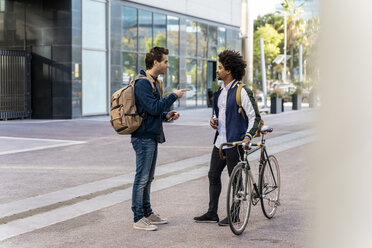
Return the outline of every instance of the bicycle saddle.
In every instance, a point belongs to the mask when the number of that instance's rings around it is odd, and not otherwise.
[[[273,128],[269,126],[263,126],[261,129],[261,133],[264,134],[269,133],[273,131]]]

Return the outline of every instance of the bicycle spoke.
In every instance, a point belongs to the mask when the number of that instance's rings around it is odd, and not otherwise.
[[[251,204],[250,198],[251,186],[249,179],[247,176],[247,170],[242,164],[238,164],[234,169],[231,175],[228,187],[227,204],[227,213],[230,226],[231,230],[237,235],[241,234],[244,230],[248,222]],[[250,189],[246,189],[247,186]]]
[[[274,156],[269,156],[262,170],[261,176],[261,180],[260,185],[262,194],[261,201],[261,206],[264,214],[267,218],[271,218],[275,215],[277,208],[280,204],[279,200],[280,186],[280,179],[279,164]]]

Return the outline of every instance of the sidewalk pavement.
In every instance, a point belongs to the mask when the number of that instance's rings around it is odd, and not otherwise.
[[[132,214],[130,210],[131,185],[135,169],[134,154],[129,142],[129,137],[116,135],[108,124],[107,117],[95,117],[76,120],[47,121],[39,120],[9,121],[0,124],[0,147],[3,151],[0,155],[1,184],[0,195],[0,241],[0,247],[64,247],[68,246],[91,247],[142,247],[156,240],[156,247],[204,247],[208,244],[230,241],[237,244],[242,241],[234,237],[228,229],[219,229],[215,226],[195,225],[191,218],[206,211],[208,192],[208,183],[207,174],[212,141],[214,132],[209,128],[208,121],[211,115],[211,109],[198,109],[194,110],[180,110],[181,120],[165,124],[167,143],[159,146],[159,157],[155,180],[152,189],[152,202],[158,212],[170,218],[170,224],[163,227],[155,234],[132,231]],[[258,237],[247,235],[243,240],[257,245],[276,244],[281,248],[303,243],[306,228],[305,215],[301,210],[304,203],[290,197],[303,199],[305,203],[309,201],[309,194],[305,192],[304,184],[308,181],[308,166],[296,166],[305,163],[305,148],[313,139],[314,110],[305,109],[301,111],[289,111],[279,115],[268,115],[262,116],[266,123],[274,126],[274,132],[267,141],[272,153],[277,155],[282,166],[283,198],[295,204],[284,204],[283,211],[279,216],[275,226],[276,220],[267,222],[262,215],[256,218],[252,211],[253,229],[247,228],[246,234],[257,232]],[[299,234],[286,241],[287,236],[291,233],[278,227],[285,224]],[[220,203],[220,217],[224,217],[223,191]],[[275,232],[275,239],[260,236],[271,232]],[[302,182],[292,182],[299,177],[303,177]],[[223,180],[225,184],[228,177],[225,173]],[[292,192],[292,186],[298,193]],[[295,216],[290,213],[295,209]],[[305,213],[309,210],[305,205]]]

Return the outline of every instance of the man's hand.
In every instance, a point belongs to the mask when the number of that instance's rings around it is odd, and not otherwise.
[[[174,92],[177,96],[178,98],[182,98],[183,94],[185,93],[183,92],[190,91],[190,89],[178,89],[180,90],[175,90]]]
[[[218,129],[218,118],[212,118],[210,121],[210,126],[214,129]]]
[[[246,137],[246,139],[245,137],[242,141],[242,143],[248,144],[247,145],[250,143],[250,139]],[[245,150],[249,150],[251,149],[247,146],[243,146],[243,149]]]
[[[176,120],[180,117],[180,114],[173,110],[169,112],[168,112],[165,118],[166,118],[167,121]]]

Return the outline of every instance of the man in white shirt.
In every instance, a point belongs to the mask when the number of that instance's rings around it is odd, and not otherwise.
[[[218,222],[222,226],[228,225],[227,217],[220,221],[217,213],[219,197],[221,192],[221,174],[223,170],[227,165],[229,176],[239,160],[239,156],[238,149],[241,149],[240,154],[243,154],[242,147],[224,147],[224,152],[227,159],[223,160],[219,157],[219,148],[221,144],[227,142],[242,141],[248,144],[255,134],[258,128],[261,118],[252,91],[248,88],[242,88],[240,95],[241,97],[241,106],[244,111],[239,111],[239,106],[236,100],[236,93],[241,80],[245,74],[246,63],[238,52],[231,50],[226,50],[219,54],[219,63],[217,71],[218,79],[223,81],[222,85],[214,95],[213,99],[214,103],[213,109],[214,115],[210,122],[211,127],[217,130],[216,133],[211,157],[210,168],[208,173],[209,183],[209,196],[210,198],[208,212],[193,219],[197,222]]]

